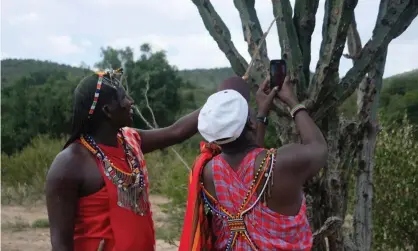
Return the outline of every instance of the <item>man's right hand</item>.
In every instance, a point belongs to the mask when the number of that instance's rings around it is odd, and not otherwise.
[[[258,90],[256,93],[256,101],[258,108],[258,116],[267,116],[271,108],[273,100],[277,93],[278,89],[277,87],[273,88],[273,90],[270,90],[269,85],[269,78],[266,78],[262,84],[261,83]]]
[[[281,89],[278,93],[278,95],[281,101],[282,101],[288,105],[290,109],[292,108],[299,103],[299,102],[294,92],[292,84],[288,75],[286,77],[283,84]]]

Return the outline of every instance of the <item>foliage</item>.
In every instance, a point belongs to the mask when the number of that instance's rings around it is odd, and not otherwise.
[[[418,191],[418,143],[412,136],[416,128],[411,125],[404,116],[402,122],[402,126],[395,129],[384,128],[380,134],[377,143],[375,159],[375,171],[374,184],[375,188],[374,203],[374,234],[376,250],[388,250],[387,246],[393,249],[396,247],[405,249],[412,246],[414,251],[418,249],[418,209],[417,205]]]
[[[397,122],[397,124],[402,124],[403,120],[403,113],[398,111],[406,111],[410,122],[414,125],[418,125],[418,85],[416,84],[418,80],[418,70],[412,70],[414,71],[405,72],[401,74],[389,77],[384,80],[383,88],[381,92],[379,108],[381,120],[391,122]],[[345,117],[354,118],[357,112],[357,93],[354,93],[341,105],[340,110],[344,115]]]
[[[154,193],[163,195],[170,199],[170,202],[162,208],[164,213],[168,214],[167,223],[170,228],[158,232],[159,237],[165,240],[170,241],[177,240],[181,234],[186,206],[187,193],[188,189],[188,178],[189,172],[185,167],[171,151],[156,151],[145,156],[150,179],[151,193]],[[191,165],[198,153],[199,148],[198,145],[188,146],[186,141],[185,143],[178,147],[176,147],[189,165]]]
[[[30,60],[6,60],[2,61],[3,76],[11,75],[10,80],[17,79],[18,66],[22,66],[22,76],[14,82],[2,87],[2,94],[1,107],[2,113],[1,122],[2,144],[1,149],[3,153],[11,154],[20,150],[29,143],[32,138],[39,134],[48,134],[54,137],[64,134],[69,134],[71,129],[72,99],[72,94],[77,84],[81,79],[80,75],[73,74],[74,69],[78,69],[77,73],[91,74],[89,70],[67,67],[72,71],[63,71],[63,66],[46,62]],[[96,65],[105,67],[111,66],[116,68],[125,65],[128,73],[129,91],[147,120],[152,121],[145,100],[144,95],[148,82],[149,88],[147,95],[150,105],[153,110],[159,125],[164,126],[173,122],[177,116],[195,108],[194,93],[194,88],[189,82],[185,81],[178,76],[176,68],[169,64],[164,53],[160,51],[153,53],[149,47],[143,46],[146,51],[142,51],[138,60],[133,59],[132,49],[117,50],[110,47],[102,50],[102,61]],[[139,118],[134,126],[141,128],[147,128]],[[47,64],[51,65],[48,70],[43,70]],[[40,72],[35,69],[42,69]]]
[[[385,87],[381,95],[381,109],[385,111],[382,115],[382,119],[384,120],[397,122],[397,124],[401,124],[403,121],[403,113],[399,113],[400,110],[406,110],[408,117],[412,124],[418,125],[418,87],[417,83],[418,77],[418,70],[413,70],[415,71],[408,72],[388,78],[385,82]]]
[[[31,143],[20,152],[9,156],[3,153],[1,155],[1,166],[2,188],[1,190],[2,204],[15,203],[21,204],[24,202],[31,202],[39,199],[43,197],[46,174],[49,167],[56,155],[62,148],[65,142],[64,139],[52,139],[50,136],[40,135],[34,138]]]
[[[34,137],[39,134],[48,134],[55,137],[65,133],[69,133],[71,126],[71,100],[73,91],[80,78],[72,78],[64,72],[38,72],[28,77],[23,77],[13,85],[2,89],[2,98],[1,103],[2,115],[1,119],[2,123],[1,131],[2,135],[2,152],[10,154],[21,149]]]

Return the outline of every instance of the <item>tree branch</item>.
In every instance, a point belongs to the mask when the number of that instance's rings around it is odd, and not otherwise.
[[[372,214],[373,186],[374,153],[378,131],[377,117],[380,94],[383,83],[383,76],[387,54],[388,46],[385,46],[368,73],[368,77],[364,78],[359,87],[358,92],[358,117],[363,127],[361,143],[362,148],[358,158],[358,167],[356,189],[356,200],[353,218],[353,227],[354,231],[353,238],[354,242],[359,249],[367,251],[372,249],[373,228],[372,225],[373,221]],[[376,23],[381,23],[388,10],[389,5],[389,0],[382,0],[380,3],[378,17]],[[398,36],[401,32],[399,31],[394,34],[394,37]]]
[[[324,238],[329,236],[331,235],[338,229],[342,226],[343,222],[343,221],[341,218],[333,216],[334,217],[329,217],[325,222],[322,227],[313,233],[314,244],[315,243],[317,243],[324,239]]]
[[[146,80],[146,85],[144,93],[145,103],[146,101],[146,106],[148,109],[151,115],[154,127],[155,128],[159,128],[158,124],[157,124],[155,116],[153,111],[151,107],[150,106],[148,98],[149,84],[150,79],[149,76],[148,76]]]
[[[335,86],[334,91],[327,93],[323,103],[314,113],[315,120],[319,120],[325,116],[330,108],[338,106],[355,91],[361,81],[370,68],[372,64],[394,38],[403,32],[411,23],[418,13],[418,9],[415,5],[417,0],[406,0],[396,4],[397,0],[390,0],[391,4],[391,11],[386,13],[383,17],[381,22],[377,23],[373,32],[373,36],[367,43],[362,50],[359,57],[355,62],[354,65],[340,81],[339,85]]]
[[[146,102],[146,106],[150,113],[151,114],[154,125],[151,124],[143,115],[139,109],[136,105],[133,106],[135,113],[140,116],[141,120],[142,119],[149,129],[154,129],[159,128],[158,124],[157,124],[155,116],[153,111],[151,107],[150,106],[148,98],[149,84],[150,79],[147,75],[146,82],[146,88],[144,92],[144,97]],[[169,149],[171,150],[188,170],[189,171],[191,171],[191,169],[187,163],[184,159],[177,151],[174,147],[170,147]],[[127,82],[126,85],[127,90],[129,90],[129,87]]]
[[[254,92],[258,89],[258,85],[256,81],[260,82],[266,76],[262,76],[258,73],[263,72],[266,74],[268,74],[269,69],[263,65],[259,65],[256,70],[257,76],[249,79],[250,73],[256,59],[260,53],[261,47],[266,44],[265,41],[266,38],[277,19],[277,16],[270,24],[266,32],[265,31],[261,39],[256,46],[252,45],[251,38],[250,29],[246,29],[247,33],[243,35],[247,38],[247,42],[249,46],[249,51],[254,48],[250,63],[248,66],[246,71],[242,78],[248,82],[252,83],[253,90]],[[285,117],[289,115],[284,105],[276,100],[274,102],[274,109],[279,117],[272,116],[272,121],[276,123],[280,129],[280,132],[284,132],[286,127],[289,127],[289,120]],[[269,65],[269,60],[267,57],[267,61]]]
[[[267,48],[263,32],[255,9],[255,0],[234,0],[234,4],[236,8],[239,12],[243,31],[244,39],[248,44],[248,51],[252,58],[249,67],[250,69],[253,63],[255,66],[256,72],[261,73],[266,73],[269,65],[269,60],[267,52]]]
[[[316,15],[319,3],[319,0],[296,0],[295,5],[293,21],[295,28],[297,36],[299,39],[299,45],[303,59],[303,71],[306,83],[309,84],[310,78],[310,68],[309,70],[311,59],[311,38],[315,27],[316,19],[315,17]]]
[[[352,20],[347,33],[347,41],[348,55],[343,55],[348,58],[353,59],[353,60],[358,59],[362,49],[362,44],[361,39],[359,33],[357,29],[357,25],[355,15],[353,11],[353,13]]]
[[[225,55],[229,61],[234,72],[239,76],[243,76],[248,66],[247,62],[237,50],[232,41],[230,32],[226,25],[218,14],[209,0],[191,0],[196,6],[199,12],[205,26],[208,31],[213,38],[217,43],[220,49]]]
[[[317,63],[316,70],[309,88],[309,99],[314,102],[314,110],[321,105],[326,94],[330,93],[338,78],[339,63],[343,52],[349,26],[352,20],[354,9],[357,4],[357,0],[326,0],[325,5],[325,12],[322,33],[322,41],[320,51],[321,56]]]
[[[264,33],[262,38],[255,50],[253,55],[252,56],[250,63],[246,71],[246,72],[243,77],[244,80],[247,80],[249,77],[250,72],[254,63],[256,57],[260,50],[260,47],[264,42],[271,29],[273,25],[277,19],[276,17],[270,24],[266,32]],[[250,42],[248,41],[247,43],[249,44]]]
[[[297,94],[299,99],[301,100],[305,99],[306,95],[307,82],[303,72],[302,57],[301,49],[299,47],[299,40],[297,36],[296,30],[292,18],[292,8],[289,0],[272,0],[273,10],[273,14],[277,19],[276,24],[278,32],[280,45],[281,47],[282,59],[286,60],[288,71],[290,75],[291,81],[296,83],[297,89]]]

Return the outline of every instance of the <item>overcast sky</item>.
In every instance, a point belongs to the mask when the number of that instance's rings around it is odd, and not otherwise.
[[[1,4],[1,58],[32,58],[53,61],[77,66],[83,61],[91,66],[100,59],[100,46],[111,46],[117,48],[129,46],[137,50],[142,43],[150,43],[155,50],[162,49],[166,51],[170,63],[176,65],[179,69],[206,68],[229,66],[226,59],[206,30],[194,5],[191,0],[3,0]],[[390,44],[385,74],[387,76],[418,68],[418,21],[414,20],[408,30]],[[243,39],[239,15],[231,0],[212,0],[213,5],[230,29],[235,46],[249,60],[246,44]],[[356,9],[356,15],[360,34],[364,44],[370,38],[378,11],[379,0],[360,0]],[[322,22],[324,11],[324,0],[321,0],[317,15],[317,23],[312,42],[312,56],[311,69],[315,69],[320,47]],[[270,0],[256,0],[256,7],[262,27],[265,31],[273,18]],[[270,59],[280,58],[280,49],[277,35],[277,31],[274,26],[267,39]],[[351,67],[351,61],[342,58],[340,69],[342,75]]]

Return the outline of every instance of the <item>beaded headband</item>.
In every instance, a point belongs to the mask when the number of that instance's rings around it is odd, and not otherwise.
[[[99,75],[98,76],[98,81],[97,83],[93,101],[89,111],[88,118],[90,119],[93,114],[97,104],[99,97],[102,85],[104,84],[115,89],[122,85],[121,84],[121,83],[123,75],[123,70],[124,69],[120,68],[119,69],[110,71],[102,72],[96,72],[95,74]]]

